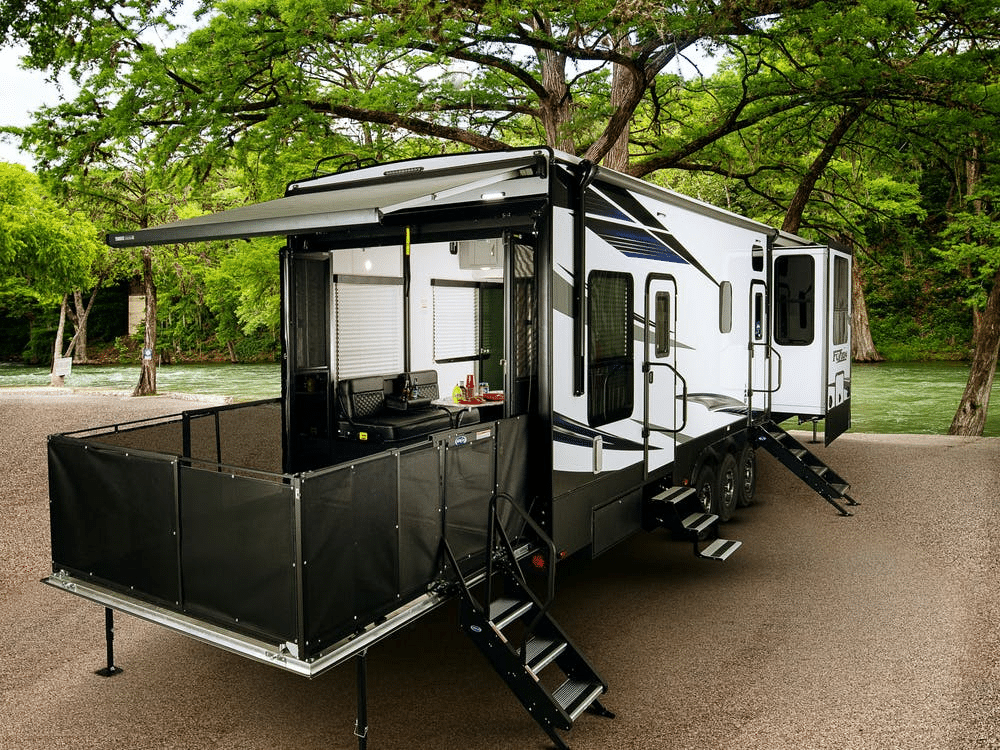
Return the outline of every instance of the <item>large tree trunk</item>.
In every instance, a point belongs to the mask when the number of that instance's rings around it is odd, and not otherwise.
[[[154,282],[152,264],[152,249],[148,246],[142,248],[143,280],[145,299],[145,326],[144,349],[141,361],[141,369],[139,381],[133,392],[132,396],[156,395],[156,342],[157,304],[156,287]]]
[[[546,145],[575,155],[575,145],[569,126],[572,112],[570,88],[566,80],[567,55],[551,50],[540,50],[538,54],[541,71],[542,85],[546,95],[540,97],[540,109],[539,116],[545,132]]]
[[[990,399],[990,395],[1000,349],[1000,270],[993,279],[991,292],[974,333],[974,354],[966,387],[954,418],[949,429],[949,435],[981,436],[984,430]]]
[[[610,102],[614,111],[612,118],[605,130],[588,152],[588,156],[592,154],[597,157],[603,149],[608,149],[602,163],[609,168],[625,172],[629,163],[630,122],[632,114],[644,89],[637,77],[636,72],[620,64],[614,64],[612,71],[612,78],[610,96]]]
[[[64,295],[61,305],[59,322],[54,343],[52,369],[50,372],[50,385],[56,387],[61,387],[65,385],[65,378],[61,375],[56,375],[56,368],[57,360],[63,357],[63,340],[67,313],[68,295]]]
[[[74,322],[76,332],[74,337],[75,341],[75,348],[73,352],[73,359],[74,363],[84,363],[88,361],[87,348],[87,318],[89,311],[89,306],[85,306],[81,290],[74,290],[74,305],[75,309]],[[93,302],[93,296],[90,301]]]
[[[84,363],[88,362],[87,351],[87,322],[98,292],[104,277],[98,279],[87,303],[83,303],[83,296],[80,290],[74,291],[74,299],[75,313],[71,314],[76,330],[74,336],[66,352],[66,357],[72,354],[74,363]]]
[[[860,271],[860,256],[856,253],[853,258],[852,271],[852,359],[856,362],[877,362],[884,361],[884,357],[878,352],[871,334],[869,318]]]

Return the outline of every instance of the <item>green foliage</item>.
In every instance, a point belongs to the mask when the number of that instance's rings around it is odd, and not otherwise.
[[[232,245],[225,248],[218,264],[206,273],[207,305],[221,324],[216,333],[222,343],[238,340],[241,336],[252,336],[261,332],[275,339],[279,333],[280,317],[280,297],[277,249],[273,240],[257,240],[244,244]]]
[[[995,189],[991,187],[981,187],[974,193],[968,196],[959,209],[952,213],[947,224],[939,235],[940,245],[935,249],[947,268],[957,272],[962,280],[961,284],[969,305],[977,309],[984,308],[989,292],[989,287],[1000,266],[1000,217],[994,207],[999,206]]]
[[[993,2],[971,0],[958,5],[901,0],[714,3],[639,0],[517,3],[443,3],[426,0],[203,0],[202,25],[168,46],[148,42],[169,28],[176,0],[13,2],[0,8],[0,32],[30,41],[33,65],[72,72],[83,88],[76,100],[43,109],[20,135],[42,164],[102,227],[137,227],[280,195],[283,185],[314,170],[470,148],[490,149],[541,142],[596,159],[609,155],[628,171],[811,238],[830,237],[851,246],[863,260],[877,344],[901,351],[954,355],[969,350],[970,309],[985,298],[996,264],[991,193],[1000,41]],[[250,350],[277,335],[276,256],[263,242],[250,245],[157,249],[163,340],[176,349]],[[728,55],[713,78],[683,80],[671,64],[698,39]],[[111,277],[135,274],[135,255],[119,252],[100,266]],[[960,173],[968,160],[982,163],[981,183],[971,187]],[[624,155],[613,146],[622,132],[631,135]]]
[[[83,214],[69,211],[49,197],[38,178],[20,165],[0,163],[0,270],[5,278],[18,281],[32,294],[42,299],[53,299],[78,288],[86,288],[91,281],[91,267],[99,252],[96,230]]]

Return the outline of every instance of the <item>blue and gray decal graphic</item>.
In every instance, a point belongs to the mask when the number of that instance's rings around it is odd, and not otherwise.
[[[627,190],[601,181],[588,189],[586,202],[587,208],[587,227],[626,256],[669,262],[688,264],[696,268],[709,279],[717,283],[704,267],[636,197]]]

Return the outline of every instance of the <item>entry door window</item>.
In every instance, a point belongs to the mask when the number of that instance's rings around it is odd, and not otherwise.
[[[787,346],[808,346],[814,341],[815,315],[815,260],[809,255],[789,255],[777,258],[775,262],[774,287],[775,299],[775,342]]]
[[[670,292],[660,291],[655,294],[655,314],[654,318],[655,332],[655,354],[657,358],[669,356],[670,352]]]

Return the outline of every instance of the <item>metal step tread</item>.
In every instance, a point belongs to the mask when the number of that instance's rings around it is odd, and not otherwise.
[[[699,556],[722,561],[726,560],[730,556],[742,545],[741,541],[721,539],[716,539],[705,548],[699,552]]]
[[[503,597],[495,600],[490,604],[488,618],[499,631],[529,611],[533,605],[531,601],[526,601],[510,598]]]
[[[651,500],[661,502],[665,502],[673,505],[677,505],[695,493],[694,487],[670,487],[655,495]]]
[[[526,645],[527,655],[527,666],[533,673],[537,674],[561,654],[566,649],[568,644],[564,641],[536,636],[530,639]]]
[[[714,514],[696,512],[685,518],[682,522],[682,526],[687,530],[695,533],[699,533],[707,529],[718,520],[718,516]]]
[[[556,689],[551,697],[573,721],[577,718],[604,692],[603,684],[599,683],[577,680],[570,678]]]

